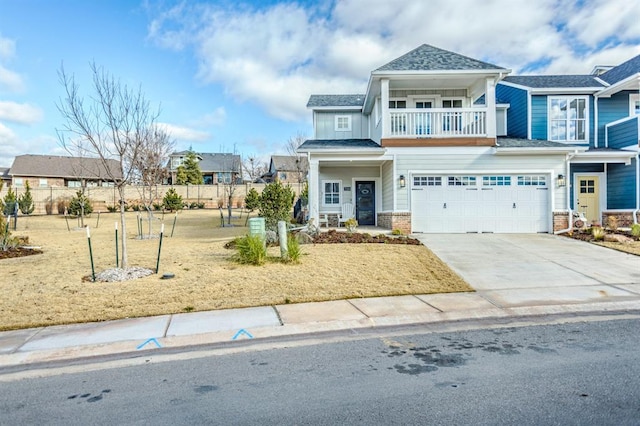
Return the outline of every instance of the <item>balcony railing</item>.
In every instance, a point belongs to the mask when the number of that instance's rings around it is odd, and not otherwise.
[[[426,138],[441,137],[487,137],[486,122],[486,108],[433,108],[431,109],[406,109],[390,111],[390,128],[388,133],[390,137]]]

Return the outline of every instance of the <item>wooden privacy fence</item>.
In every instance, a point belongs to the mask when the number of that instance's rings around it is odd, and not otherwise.
[[[188,206],[193,203],[204,204],[205,208],[227,208],[228,195],[227,197],[228,186],[223,184],[214,184],[212,185],[158,185],[153,187],[154,203],[161,204],[164,196],[169,188],[174,188]],[[30,189],[35,205],[34,215],[51,214],[63,214],[69,200],[76,195],[79,188],[65,187],[42,187]],[[85,194],[90,200],[95,212],[99,211],[106,212],[110,206],[118,206],[119,195],[116,187],[87,187]],[[244,184],[236,185],[232,200],[232,207],[243,207],[246,194],[251,188],[255,188],[257,192],[261,193],[266,184],[246,183]],[[143,187],[137,186],[126,186],[125,191],[125,199],[130,206],[142,204],[143,195]],[[19,196],[27,190],[23,187],[12,187],[13,191]],[[290,185],[296,194],[299,194],[300,189],[298,184]],[[8,188],[4,187],[0,193],[1,200],[7,194]]]

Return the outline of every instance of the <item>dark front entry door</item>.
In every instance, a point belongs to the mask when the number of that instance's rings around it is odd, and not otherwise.
[[[356,181],[356,219],[359,225],[375,225],[375,181]]]

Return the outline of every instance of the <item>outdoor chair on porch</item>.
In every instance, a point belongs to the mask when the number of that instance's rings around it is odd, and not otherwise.
[[[344,203],[343,205],[342,203],[341,211],[338,215],[338,227],[340,227],[340,224],[345,222],[350,219],[355,217],[355,212],[354,205],[351,203]]]

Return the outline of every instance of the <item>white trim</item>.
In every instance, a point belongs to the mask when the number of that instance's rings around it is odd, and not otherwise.
[[[629,115],[630,117],[634,117],[638,115],[640,115],[640,109],[637,113],[635,109],[635,104],[636,102],[640,103],[640,94],[632,93],[630,94],[629,95]]]
[[[313,107],[306,107],[309,109],[313,111],[334,111],[332,110],[348,111],[361,112],[363,111],[363,107],[359,106],[315,106]]]
[[[590,140],[589,136],[590,130],[590,120],[589,95],[555,95],[547,97],[547,140],[554,142],[570,144],[582,143],[588,145]],[[552,123],[554,120],[551,114],[552,102],[554,99],[567,100],[567,108],[569,107],[569,103],[573,100],[577,100],[581,99],[585,101],[584,122],[585,124],[584,129],[585,139],[578,139],[572,140],[568,139],[560,140],[555,140],[551,138]],[[578,118],[573,119],[568,116],[568,110],[567,112],[567,116],[564,120],[567,125],[569,121],[583,120]]]
[[[342,115],[336,115],[334,118],[334,131],[337,132],[348,132],[352,131],[352,119],[351,115],[344,115],[340,114]],[[346,127],[342,127],[340,126],[341,122],[342,119],[346,119]]]
[[[338,206],[339,207],[344,201],[344,186],[342,180],[336,179],[324,179],[320,181],[320,195],[321,201],[320,206],[323,208],[330,208]],[[334,203],[328,204],[325,201],[325,184],[329,183],[331,184],[336,183],[340,184],[339,185],[339,189],[338,194],[339,198],[338,203]]]
[[[531,140],[532,138],[532,96],[531,91],[527,90],[527,139]]]
[[[601,89],[598,95],[604,97],[610,97],[614,94],[620,91],[625,90],[629,90],[626,86],[630,83],[632,83],[636,80],[640,79],[640,73],[636,73],[620,81],[615,83],[608,87]],[[635,90],[634,88],[630,90]]]

